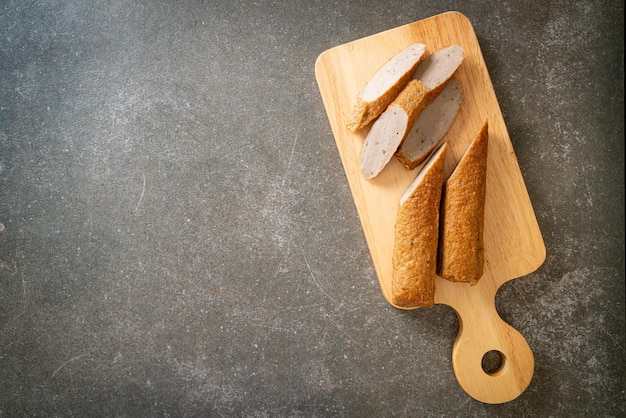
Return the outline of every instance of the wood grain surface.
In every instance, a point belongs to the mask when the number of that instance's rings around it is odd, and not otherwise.
[[[479,131],[485,119],[489,119],[489,146],[484,233],[485,259],[484,275],[478,285],[473,287],[436,278],[435,303],[452,306],[459,318],[460,327],[451,358],[457,379],[467,394],[485,403],[501,403],[516,399],[530,383],[534,369],[534,359],[529,346],[521,334],[501,320],[495,309],[495,295],[499,287],[507,281],[531,273],[545,261],[545,247],[536,219],[475,32],[469,20],[459,12],[448,12],[329,49],[320,54],[315,65],[316,77],[333,133],[384,297],[391,303],[392,260],[394,229],[399,199],[420,169],[407,170],[395,159],[374,179],[366,180],[359,169],[359,154],[369,127],[353,134],[346,128],[345,123],[359,92],[376,71],[397,53],[413,42],[425,43],[427,55],[451,44],[458,44],[464,48],[464,60],[454,76],[461,83],[463,98],[459,114],[447,134],[448,149],[446,165],[446,177],[452,171],[466,147]],[[482,355],[492,350],[499,351],[503,359],[502,364],[496,372],[486,373],[481,366]]]

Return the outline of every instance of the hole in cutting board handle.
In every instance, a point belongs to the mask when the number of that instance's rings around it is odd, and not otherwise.
[[[506,357],[503,353],[498,350],[490,350],[485,353],[482,358],[481,363],[482,368],[485,373],[491,376],[495,376],[504,370],[506,363]]]
[[[462,388],[471,396],[481,402],[492,404],[499,404],[510,401],[518,397],[529,385],[533,375],[534,367],[534,358],[529,345],[523,336],[500,318],[494,308],[480,314],[475,310],[468,309],[461,312],[459,332],[453,348],[452,359],[455,375]],[[467,322],[462,315],[469,319]]]

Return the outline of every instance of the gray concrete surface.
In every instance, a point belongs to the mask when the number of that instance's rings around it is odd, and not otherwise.
[[[516,416],[624,416],[624,98],[623,1],[562,1],[414,1],[286,2],[266,1],[5,1],[0,2],[0,245],[0,417],[29,416],[320,416]],[[383,299],[314,77],[314,59],[328,48],[450,10],[462,11],[474,24],[546,244],[547,260],[537,272],[503,286],[496,300],[501,315],[528,339],[537,363],[530,387],[517,400],[501,405],[486,405],[469,398],[454,379],[450,351],[459,325],[453,310],[444,306],[409,312],[397,311]]]

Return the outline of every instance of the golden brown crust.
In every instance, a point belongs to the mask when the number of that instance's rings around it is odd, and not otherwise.
[[[488,124],[486,120],[478,135],[470,145],[457,166],[446,182],[443,191],[441,217],[441,228],[439,236],[437,275],[454,282],[465,282],[475,285],[483,275],[484,261],[483,235],[488,143]]]
[[[456,117],[462,97],[462,93],[459,82],[455,80],[451,82],[452,78],[448,78],[439,86],[428,92],[424,102],[425,108],[419,112],[417,119],[409,129],[409,133],[413,129],[413,138],[410,133],[405,139],[412,142],[408,144],[411,151],[410,153],[405,152],[404,145],[398,148],[395,155],[398,160],[409,170],[413,170],[425,161],[440,144],[448,129]],[[447,127],[443,130],[433,132],[432,126],[440,127],[442,123],[447,123]],[[420,119],[427,117],[430,122],[430,126]],[[425,109],[432,104],[433,108]],[[415,149],[418,145],[422,148]],[[445,90],[447,94],[442,94]],[[423,133],[425,128],[427,133]]]
[[[408,119],[405,131],[405,137],[407,132],[414,124],[422,110],[432,101],[427,87],[420,80],[412,79],[389,106],[399,106],[406,112]]]
[[[357,101],[347,121],[346,126],[351,132],[356,132],[366,126],[383,112],[387,107],[399,94],[404,88],[410,80],[413,72],[411,71],[405,74],[388,90],[374,101],[370,102],[366,102],[361,96],[361,94],[357,97]],[[417,64],[413,68],[414,71]]]
[[[371,179],[379,174],[393,157],[395,153],[408,135],[410,128],[414,124],[420,113],[427,106],[425,101],[428,94],[428,88],[419,80],[411,80],[392,103],[388,107],[372,126],[365,140],[362,150],[359,164],[365,177]]]
[[[408,119],[402,140],[394,152],[395,154],[399,150],[407,136],[411,128],[415,123],[423,110],[432,103],[443,89],[441,85],[431,90],[419,80],[413,78],[400,93],[397,97],[389,106],[399,106],[407,113]],[[432,150],[410,169],[413,169],[427,159],[436,146],[433,146]],[[446,80],[443,84],[445,87]]]
[[[411,195],[399,206],[395,229],[393,257],[392,301],[396,306],[407,308],[430,307],[434,305],[436,263],[437,251],[439,216],[439,209],[443,180],[445,161],[445,148],[435,157],[437,158],[428,169],[420,183]]]
[[[450,76],[437,86],[432,89],[428,92],[428,97],[427,99],[429,104],[442,92],[447,85],[447,84],[452,77],[452,73]]]
[[[415,169],[417,167],[427,159],[435,148],[437,144],[436,144],[421,156],[416,159],[413,157],[406,154],[400,149],[395,154],[398,159],[403,165],[406,169],[411,170]]]

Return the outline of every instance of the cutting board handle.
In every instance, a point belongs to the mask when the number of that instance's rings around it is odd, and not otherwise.
[[[483,278],[477,285],[473,286],[457,283],[449,283],[442,279],[441,285],[450,287],[447,302],[456,312],[459,319],[459,331],[452,351],[452,363],[457,380],[461,386],[470,396],[484,403],[495,404],[508,402],[518,397],[529,385],[534,372],[534,355],[523,335],[501,319],[495,308],[495,296],[496,290],[492,280]],[[483,369],[483,357],[490,352],[499,352],[501,360],[500,365],[495,371]],[[481,309],[473,309],[472,306],[481,306]]]

